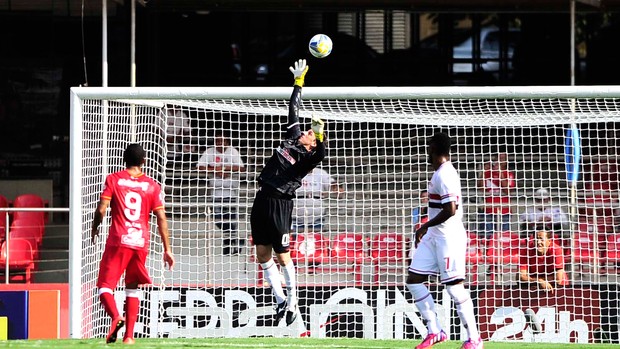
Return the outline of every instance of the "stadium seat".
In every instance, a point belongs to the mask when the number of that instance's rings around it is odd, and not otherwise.
[[[291,235],[290,246],[290,250],[291,258],[298,267],[302,267],[305,265],[315,266],[324,262],[325,258],[329,257],[328,245],[328,241],[325,240],[320,233],[299,233],[301,234]]]
[[[484,245],[478,237],[476,233],[467,232],[468,242],[466,254],[466,262],[467,268],[471,275],[471,280],[472,284],[477,284],[478,278],[478,265],[484,262]]]
[[[13,203],[13,208],[43,208],[47,206],[47,202],[39,196],[35,194],[21,194],[14,198]],[[33,216],[40,215],[44,224],[47,222],[47,212],[33,212],[17,211],[13,213],[13,220],[20,218],[18,217],[29,216],[31,220]]]
[[[593,270],[596,266],[594,264],[597,258],[595,239],[597,237],[596,233],[582,232],[580,231],[575,234],[573,244],[573,261],[577,272],[583,274],[585,269]]]
[[[373,265],[374,277],[374,281],[378,283],[382,271],[396,270],[400,276],[405,275],[405,271],[408,252],[408,239],[405,239],[401,233],[377,233],[370,241],[370,258]]]
[[[620,234],[610,234],[607,236],[606,247],[606,253],[604,258],[604,262],[607,267],[613,269],[617,273],[620,269]]]
[[[520,238],[519,234],[508,231],[494,233],[487,243],[485,262],[490,265],[490,281],[493,282],[499,277],[507,275],[516,275],[518,266],[520,259],[520,250],[526,246],[526,241]],[[507,266],[509,270],[505,270]]]
[[[40,227],[36,226],[28,225],[19,225],[20,221],[16,221],[11,224],[11,227],[9,233],[10,240],[19,239],[27,240],[31,245],[33,255],[33,259],[38,259],[42,236]],[[19,224],[14,224],[17,222]]]
[[[8,212],[4,211],[5,212],[0,212],[0,241],[2,241],[5,239],[7,222],[6,221],[6,217],[7,219]],[[0,207],[3,208],[8,208],[9,206],[9,201],[2,195],[0,195]]]
[[[337,264],[336,271],[352,272],[356,282],[361,282],[361,267],[366,261],[367,257],[364,238],[363,234],[345,232],[336,234],[333,241],[331,243],[330,258],[330,262]],[[342,264],[346,265],[345,266],[344,270],[338,266]]]
[[[35,267],[32,252],[31,244],[27,240],[21,239],[11,239],[8,244],[8,252],[7,249],[7,241],[2,242],[0,249],[0,273],[4,273],[7,263],[7,253],[8,257],[9,272],[17,271],[19,273],[10,277],[11,280],[19,279],[31,284],[32,278],[32,271]]]
[[[28,235],[32,235],[36,243],[36,247],[40,247],[42,243],[44,234],[44,225],[39,216],[31,215],[27,215],[25,216],[21,216],[11,222],[10,228],[9,230],[12,238],[14,230],[19,230],[24,229],[28,231]]]

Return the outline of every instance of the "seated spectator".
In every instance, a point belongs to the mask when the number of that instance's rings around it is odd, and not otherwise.
[[[551,232],[542,228],[535,233],[534,239],[530,239],[527,247],[522,249],[519,265],[519,275],[518,280],[523,284],[549,292],[553,293],[557,287],[568,285],[568,279],[564,268],[564,257],[562,249],[552,241]]]
[[[337,183],[336,179],[331,176],[327,171],[317,167],[315,168],[303,178],[301,187],[297,190],[293,214],[293,223],[292,230],[297,231],[305,229],[310,230],[321,230],[326,213],[326,209],[323,205],[323,199],[327,197],[330,193],[334,193],[339,196],[344,192],[344,188]]]
[[[526,210],[520,217],[520,228],[522,233],[522,237],[526,237],[535,232],[537,227],[543,227],[548,230],[566,240],[570,239],[570,222],[567,214],[559,207],[553,205],[549,192],[545,188],[540,188],[535,191],[533,195],[534,204],[526,209]]]

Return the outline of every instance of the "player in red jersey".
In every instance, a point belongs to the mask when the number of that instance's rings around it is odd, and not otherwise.
[[[174,261],[168,237],[168,227],[163,203],[160,197],[161,193],[161,186],[141,171],[145,160],[145,150],[138,144],[129,144],[124,153],[125,170],[113,173],[107,176],[98,206],[94,213],[91,236],[93,244],[99,234],[98,228],[102,221],[108,207],[111,206],[111,224],[104,252],[101,260],[97,284],[100,300],[106,312],[112,319],[111,327],[106,339],[106,343],[116,342],[118,331],[126,324],[126,330],[123,343],[134,344],[133,331],[139,310],[140,298],[139,285],[151,283],[145,264],[150,241],[149,216],[152,211],[157,217],[158,231],[164,247],[164,263],[172,268]],[[126,294],[125,317],[120,316],[114,300],[113,292],[124,271],[125,275],[125,290]]]

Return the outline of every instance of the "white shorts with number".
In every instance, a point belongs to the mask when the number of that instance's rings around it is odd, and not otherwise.
[[[445,283],[456,280],[465,279],[467,238],[466,234],[455,234],[449,237],[432,235],[426,234],[422,239],[417,248],[412,254],[412,260],[408,270],[413,273],[425,275],[440,275],[440,282]]]

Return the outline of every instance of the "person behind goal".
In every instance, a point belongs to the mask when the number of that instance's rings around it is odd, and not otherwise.
[[[301,132],[298,115],[301,99],[301,91],[308,68],[306,61],[299,59],[290,70],[294,76],[293,90],[289,103],[289,110],[285,138],[275,150],[258,177],[259,189],[254,200],[251,212],[251,236],[255,247],[256,259],[262,269],[276,299],[276,324],[286,315],[286,324],[290,325],[295,321],[298,311],[295,267],[289,252],[289,232],[292,222],[293,201],[297,189],[301,186],[303,178],[325,158],[324,134],[324,122],[318,118],[313,118],[311,129]],[[279,264],[282,268],[287,290],[286,297],[282,287],[279,271],[272,257],[274,251]]]
[[[425,349],[448,339],[438,320],[432,295],[424,284],[429,275],[439,275],[441,283],[445,285],[448,293],[455,303],[457,312],[466,329],[469,339],[462,344],[462,349],[483,349],[483,343],[480,337],[475,319],[473,303],[468,291],[464,287],[467,240],[466,232],[462,221],[463,213],[460,177],[450,160],[451,139],[446,133],[436,133],[431,137],[427,149],[430,163],[434,172],[428,186],[429,205],[428,214],[429,219],[415,231],[415,249],[408,271],[406,284],[422,317],[426,320],[428,334],[421,344],[417,345],[415,349]]]
[[[161,198],[161,186],[142,172],[142,166],[145,162],[145,151],[140,144],[129,144],[124,153],[124,161],[127,169],[107,175],[99,203],[94,213],[91,231],[91,240],[94,244],[99,233],[98,228],[106,213],[107,208],[111,205],[111,224],[100,266],[97,284],[100,301],[112,321],[110,329],[106,337],[106,343],[116,342],[118,331],[126,325],[123,344],[134,344],[134,326],[137,320],[140,303],[139,285],[152,283],[145,265],[149,249],[150,231],[149,227],[150,213],[154,213],[157,219],[158,232],[161,238],[164,252],[163,257],[164,262],[171,269],[175,261],[171,251],[166,214]],[[113,292],[123,273],[125,273],[125,317],[120,315],[116,306]]]

